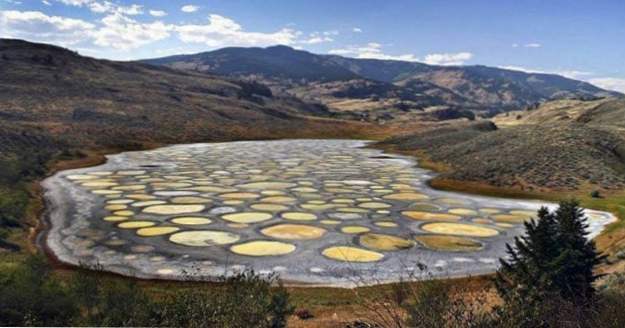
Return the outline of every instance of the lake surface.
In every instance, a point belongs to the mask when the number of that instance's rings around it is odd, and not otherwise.
[[[434,176],[432,172],[419,168],[412,159],[364,147],[367,142],[350,140],[281,140],[179,145],[151,150],[110,155],[105,165],[59,172],[43,182],[50,228],[45,237],[47,246],[58,259],[69,264],[99,265],[105,270],[126,275],[148,278],[209,280],[224,274],[249,269],[265,274],[277,272],[284,281],[303,284],[347,286],[387,282],[409,277],[452,276],[481,274],[496,270],[499,258],[505,254],[505,244],[523,232],[522,222],[532,216],[541,205],[553,208],[554,204],[486,197],[432,190],[425,183]],[[615,218],[609,213],[586,210],[593,237]]]

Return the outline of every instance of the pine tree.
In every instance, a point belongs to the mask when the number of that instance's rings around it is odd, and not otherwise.
[[[526,232],[524,236],[515,238],[514,246],[507,244],[508,259],[500,259],[501,267],[498,271],[495,282],[498,291],[508,307],[512,307],[519,313],[518,317],[522,320],[533,314],[545,313],[550,307],[546,304],[555,298],[577,304],[589,304],[594,295],[593,282],[598,278],[593,272],[595,266],[604,259],[597,252],[593,241],[588,240],[587,224],[583,212],[576,201],[563,201],[554,213],[550,213],[545,207],[538,210],[538,220],[532,220],[525,223]],[[541,325],[531,321],[528,325]]]
[[[572,302],[585,302],[589,301],[593,298],[595,291],[593,284],[598,277],[593,271],[594,267],[600,263],[605,257],[601,256],[597,253],[594,241],[588,239],[588,229],[587,219],[584,214],[577,201],[572,200],[560,203],[559,207],[555,214],[555,219],[558,226],[558,245],[560,249],[560,256],[554,263],[552,268],[556,274],[553,279],[556,288],[559,292],[561,297]]]
[[[547,268],[558,258],[559,254],[556,242],[558,228],[556,223],[555,216],[543,207],[538,212],[537,220],[533,219],[525,223],[526,235],[519,237],[515,237],[514,246],[506,245],[509,259],[500,259],[501,267],[497,274],[495,282],[498,292],[509,306],[513,306],[521,318],[532,316],[531,311],[536,311],[541,303],[553,289],[552,278]]]

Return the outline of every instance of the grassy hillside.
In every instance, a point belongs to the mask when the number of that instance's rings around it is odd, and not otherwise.
[[[401,150],[423,150],[435,161],[449,165],[454,170],[443,177],[463,181],[483,182],[494,186],[514,188],[530,191],[563,190],[573,190],[589,185],[601,190],[618,190],[625,187],[625,133],[621,126],[625,116],[625,103],[621,100],[604,100],[600,101],[563,101],[545,104],[533,110],[506,114],[495,118],[493,123],[486,121],[459,124],[455,123],[445,124],[414,135],[403,136],[390,139],[385,143],[397,146]]]

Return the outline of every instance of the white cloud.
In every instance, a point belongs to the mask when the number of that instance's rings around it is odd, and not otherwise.
[[[152,16],[157,17],[162,17],[167,15],[168,14],[164,11],[160,10],[149,10],[149,14]]]
[[[517,43],[513,43],[511,46],[514,48],[522,47],[527,48],[538,48],[542,47],[542,44],[534,42],[532,43],[526,43],[521,45]]]
[[[510,65],[506,66],[499,66],[499,68],[524,72],[528,73],[551,74],[561,75],[562,76],[573,79],[583,79],[588,77],[594,75],[592,72],[576,70],[568,69],[570,70],[548,70],[528,68],[520,66],[513,66]]]
[[[138,15],[143,14],[142,5],[133,4],[126,6],[119,5],[109,1],[87,0],[57,0],[57,1],[69,6],[82,7],[86,7],[91,11],[95,13],[101,14],[106,13],[115,13],[115,12],[127,15]]]
[[[185,5],[181,7],[181,11],[185,12],[186,13],[191,13],[196,12],[199,8],[199,6],[193,5]]]
[[[181,25],[174,28],[181,40],[187,43],[203,43],[210,47],[237,46],[264,46],[280,44],[289,45],[296,43],[297,39],[302,33],[291,29],[284,28],[272,33],[254,32],[245,31],[242,26],[237,23],[232,19],[214,14],[210,14],[207,24],[199,25]]]
[[[33,11],[0,11],[0,37],[20,38],[63,45],[70,45],[78,43],[89,38],[89,32],[95,28],[94,24],[78,19],[56,16],[49,16],[41,12]]]
[[[156,21],[149,23],[140,23],[120,13],[116,13],[105,16],[101,21],[103,26],[91,33],[94,39],[93,44],[104,47],[112,47],[116,49],[125,50],[133,49],[168,37],[173,27],[172,25],[167,25],[160,21]]]
[[[500,66],[500,68],[525,72],[528,73],[553,74],[560,75],[569,78],[587,82],[604,89],[625,93],[625,79],[609,77],[597,77],[595,73],[586,71],[574,70],[550,70],[534,69],[518,66]]]
[[[598,78],[592,78],[587,81],[591,83],[604,89],[616,91],[623,93],[625,93],[625,79],[618,78],[604,77],[600,77]]]
[[[327,31],[323,32],[316,32],[310,33],[308,38],[303,40],[298,41],[298,43],[303,44],[316,44],[329,42],[333,42],[334,40],[331,36],[337,35],[340,33],[337,31]]]
[[[361,33],[362,31],[362,29],[358,27],[355,27],[351,30],[356,33]]]
[[[47,6],[51,6],[51,3],[50,2],[46,0],[42,0],[42,3]]]
[[[428,64],[433,65],[462,65],[473,57],[473,54],[469,52],[461,52],[457,53],[442,53],[428,54],[423,61]]]
[[[333,49],[328,52],[331,54],[354,57],[357,58],[362,58],[375,59],[390,60],[413,61],[418,61],[415,55],[411,54],[394,55],[390,55],[386,54],[382,51],[382,45],[378,43],[374,42],[370,42],[363,46],[350,46],[346,48],[338,49]]]

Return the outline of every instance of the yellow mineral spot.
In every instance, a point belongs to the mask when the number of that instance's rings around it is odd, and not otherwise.
[[[102,176],[111,175],[114,173],[110,171],[96,171],[94,172],[89,172],[89,174],[93,175]]]
[[[129,219],[129,217],[121,216],[106,216],[102,219],[105,221],[110,222],[117,222],[127,220]]]
[[[326,257],[334,260],[346,262],[373,262],[381,260],[385,256],[379,253],[355,247],[347,246],[335,246],[323,250],[322,254]]]
[[[69,175],[65,178],[72,180],[90,180],[99,178],[97,176],[89,175],[84,175],[79,174],[75,175]]]
[[[199,212],[205,209],[205,205],[156,205],[152,206],[146,207],[143,210],[144,213],[166,215],[179,214],[194,213]]]
[[[123,170],[125,171],[120,171],[116,172],[116,174],[126,176],[138,175],[145,174],[145,171],[143,170]]]
[[[437,199],[437,201],[444,204],[453,205],[463,205],[467,203],[467,201],[461,199],[451,198],[439,198],[441,199]]]
[[[398,225],[397,223],[389,221],[377,221],[379,222],[374,222],[374,225],[381,227],[388,228],[397,227]]]
[[[127,208],[127,206],[122,204],[115,204],[113,205],[108,205],[104,207],[107,210],[111,211],[122,210]]]
[[[211,230],[196,230],[192,231],[177,232],[169,236],[169,240],[173,243],[188,246],[200,247],[205,246],[221,245],[234,243],[241,238],[237,235],[230,232]]]
[[[237,192],[233,193],[225,193],[218,196],[224,199],[254,199],[260,197],[260,195],[255,193],[241,192]]]
[[[260,192],[260,193],[265,196],[272,196],[285,195],[285,192],[277,190],[264,190]]]
[[[103,189],[99,189],[95,190],[92,190],[93,195],[94,194],[103,195],[110,195],[114,194],[118,195],[122,193],[122,191],[111,190]]]
[[[442,208],[437,205],[426,203],[416,203],[418,204],[413,204],[410,208],[417,211],[434,212],[438,211]]]
[[[338,212],[349,213],[368,213],[369,211],[368,209],[358,208],[345,207],[343,208],[338,208],[337,210]]]
[[[281,190],[293,187],[297,186],[296,185],[296,184],[284,182],[254,182],[252,183],[243,184],[235,186],[243,189],[264,190],[270,189],[275,190]]]
[[[378,202],[364,202],[359,204],[358,203],[358,207],[370,209],[377,209],[390,208],[391,206],[390,204]]]
[[[252,209],[262,211],[266,211],[275,212],[288,210],[288,207],[283,205],[277,204],[266,204],[261,203],[257,204],[254,204],[250,206]]]
[[[341,228],[341,232],[349,234],[356,234],[368,232],[370,231],[370,229],[366,227],[362,226],[345,226]]]
[[[461,220],[461,216],[456,215],[452,214],[440,213],[435,213],[419,211],[402,211],[402,215],[415,220],[434,220],[453,221]]]
[[[421,229],[425,231],[440,234],[445,234],[462,236],[481,237],[490,237],[498,235],[498,231],[494,229],[475,225],[458,223],[440,222],[435,223],[429,223],[422,226]]]
[[[292,203],[298,201],[295,198],[286,196],[270,196],[272,197],[267,197],[260,199],[260,202],[271,203]]]
[[[396,193],[383,196],[384,199],[394,200],[407,201],[411,201],[424,200],[429,198],[428,196],[420,193],[407,192],[404,192],[400,193]]]
[[[152,221],[142,221],[138,220],[136,221],[129,221],[123,222],[118,224],[117,227],[125,229],[129,229],[142,228],[147,227],[154,226],[156,223]]]
[[[186,196],[182,196],[180,197],[174,197],[170,199],[171,202],[175,204],[200,204],[209,203],[212,201],[209,199],[201,197]]]
[[[296,246],[291,244],[275,241],[267,241],[260,240],[256,241],[251,241],[236,245],[231,246],[230,250],[236,254],[250,256],[276,256],[288,254],[296,250]]]
[[[211,219],[203,217],[197,217],[190,216],[186,217],[178,217],[171,219],[171,222],[176,224],[185,225],[200,225],[209,224],[213,221]]]
[[[102,181],[89,181],[91,182],[86,182],[81,184],[82,186],[87,187],[96,187],[100,188],[105,187],[117,186],[118,184],[114,182]]]
[[[448,213],[464,216],[473,216],[478,215],[478,214],[475,210],[463,208],[454,208],[449,210],[448,209]]]
[[[393,251],[410,248],[414,245],[413,241],[405,239],[395,236],[382,234],[372,233],[368,233],[360,236],[359,239],[359,244],[367,248],[382,251]]]
[[[144,207],[148,206],[166,204],[166,202],[165,201],[155,200],[149,200],[147,201],[141,201],[135,202],[131,205],[134,207]]]
[[[491,220],[483,218],[476,218],[472,220],[472,222],[480,224],[491,224],[492,222]]]
[[[110,200],[105,203],[113,205],[116,204],[127,204],[135,202],[133,201],[135,200],[127,199],[113,199],[115,200]]]
[[[241,223],[228,223],[227,226],[231,228],[237,229],[241,229],[249,227],[249,224]]]
[[[139,236],[147,237],[154,236],[159,236],[168,234],[181,230],[177,227],[169,227],[163,226],[161,227],[152,227],[142,228],[137,230],[136,233]]]
[[[134,215],[134,212],[129,210],[119,210],[121,211],[116,211],[112,213],[116,216],[130,216]]]
[[[281,216],[286,219],[290,220],[303,221],[310,221],[315,220],[318,218],[315,214],[303,212],[286,212],[281,215]]]
[[[483,246],[480,242],[472,239],[456,236],[434,235],[420,235],[414,238],[417,241],[425,247],[437,251],[460,252],[468,252],[480,250]]]
[[[262,229],[260,232],[265,235],[271,237],[279,239],[308,240],[321,238],[326,232],[326,230],[322,228],[317,227],[308,225],[290,224],[279,224]]]
[[[179,182],[155,182],[150,184],[155,188],[163,189],[164,188],[174,188],[172,189],[181,188],[190,187],[193,185],[189,183]]]
[[[494,208],[480,208],[479,211],[486,214],[496,214],[501,212],[501,210]]]
[[[151,195],[141,194],[132,194],[125,196],[128,198],[136,200],[152,200],[158,198],[156,197]]]
[[[241,212],[239,213],[226,214],[221,217],[225,220],[236,223],[253,223],[265,221],[271,219],[272,215],[268,213],[260,212]]]
[[[355,200],[347,198],[336,198],[338,199],[334,199],[330,202],[334,203],[345,204],[351,204],[355,203]]]
[[[116,190],[129,191],[133,191],[145,189],[147,187],[144,185],[125,185],[121,186],[116,186],[110,189]]]
[[[300,206],[304,209],[310,210],[313,211],[323,211],[329,209],[335,208],[342,205],[336,204],[316,204],[306,203],[308,204],[303,204]]]
[[[497,227],[506,228],[510,228],[515,226],[513,224],[505,223],[497,223],[495,224]]]
[[[492,219],[499,222],[512,223],[523,223],[524,221],[528,221],[532,218],[526,215],[503,214],[497,214],[492,216]]]
[[[297,188],[292,188],[291,190],[295,192],[304,193],[313,193],[317,192],[317,189],[308,187],[299,187]]]
[[[525,210],[512,210],[511,209],[510,214],[515,215],[531,217],[536,217],[537,215],[537,211]]]

